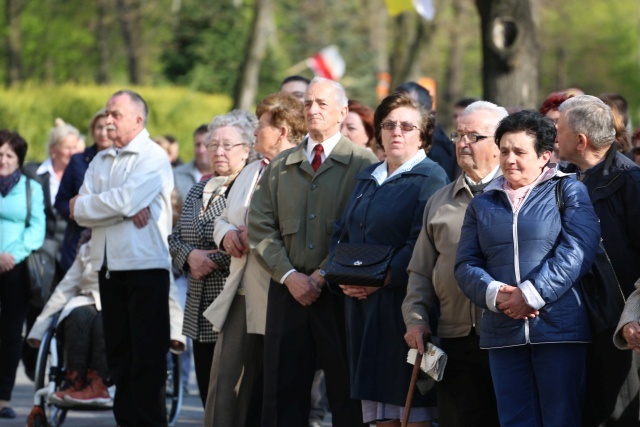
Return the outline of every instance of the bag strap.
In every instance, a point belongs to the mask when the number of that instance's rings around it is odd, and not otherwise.
[[[344,237],[347,227],[348,222],[353,211],[357,205],[364,194],[364,191],[356,197],[356,200],[352,207],[351,207],[347,213],[342,231],[337,243],[340,243]]]
[[[27,211],[27,215],[25,221],[25,228],[29,228],[30,224],[31,214],[31,197],[30,178],[25,176],[26,178],[26,189]]]
[[[564,208],[563,187],[562,182],[564,178],[564,177],[558,180],[556,184],[556,202],[559,210],[562,215],[564,212]]]

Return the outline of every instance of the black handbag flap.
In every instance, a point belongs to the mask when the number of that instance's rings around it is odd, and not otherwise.
[[[378,264],[392,255],[393,247],[385,245],[378,245],[363,243],[353,243],[343,242],[337,245],[333,261],[339,264],[352,267],[367,267]]]

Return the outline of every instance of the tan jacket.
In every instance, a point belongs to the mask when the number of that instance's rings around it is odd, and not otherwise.
[[[628,323],[634,321],[640,321],[640,279],[634,283],[635,291],[632,292],[627,299],[616,330],[613,337],[613,341],[616,347],[624,350],[628,350],[627,343],[622,334],[622,328]]]
[[[249,240],[252,251],[264,264],[274,280],[279,282],[286,273],[293,269],[306,274],[311,273],[326,263],[328,256],[330,239],[335,221],[340,218],[355,184],[355,174],[377,161],[373,153],[354,144],[345,137],[341,138],[329,156],[315,173],[306,156],[306,141],[280,154],[270,163],[254,193],[249,210]]]
[[[482,310],[474,305],[462,293],[454,276],[455,259],[466,209],[473,196],[462,174],[458,179],[435,193],[428,201],[424,213],[423,226],[415,246],[408,268],[409,278],[406,295],[402,307],[403,316],[407,329],[420,325],[429,326],[429,312],[438,300],[440,305],[440,314],[437,335],[442,338],[453,338],[467,336],[473,327],[479,330],[477,323],[480,319]]]
[[[222,331],[228,313],[235,295],[242,283],[245,293],[247,332],[264,335],[266,322],[267,294],[270,278],[269,274],[258,261],[252,252],[238,258],[232,257],[229,269],[229,275],[221,292],[203,314],[212,324],[215,331]],[[237,230],[242,226],[246,225],[247,212],[261,167],[261,161],[257,161],[247,165],[238,176],[228,195],[226,208],[216,220],[214,230],[214,239],[218,247],[223,251],[222,241],[227,232]]]

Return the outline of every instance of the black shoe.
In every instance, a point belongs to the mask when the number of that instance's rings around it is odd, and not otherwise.
[[[10,407],[2,407],[4,408],[0,409],[0,418],[15,418],[16,416],[16,414],[14,410]]]

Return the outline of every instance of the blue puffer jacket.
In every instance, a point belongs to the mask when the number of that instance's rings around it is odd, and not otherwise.
[[[555,171],[532,188],[515,215],[510,202],[502,187],[505,178],[499,176],[486,188],[484,193],[475,197],[466,211],[455,266],[455,276],[462,291],[471,301],[485,309],[482,317],[480,347],[492,348],[531,344],[563,342],[587,342],[591,339],[590,329],[579,286],[574,286],[580,277],[587,272],[593,262],[600,238],[600,226],[584,185],[573,178],[561,180],[565,208],[562,219],[556,201],[556,185],[564,173]],[[528,303],[539,310],[539,315],[533,319],[514,320],[495,308],[495,296],[498,288],[505,284],[519,286]]]

